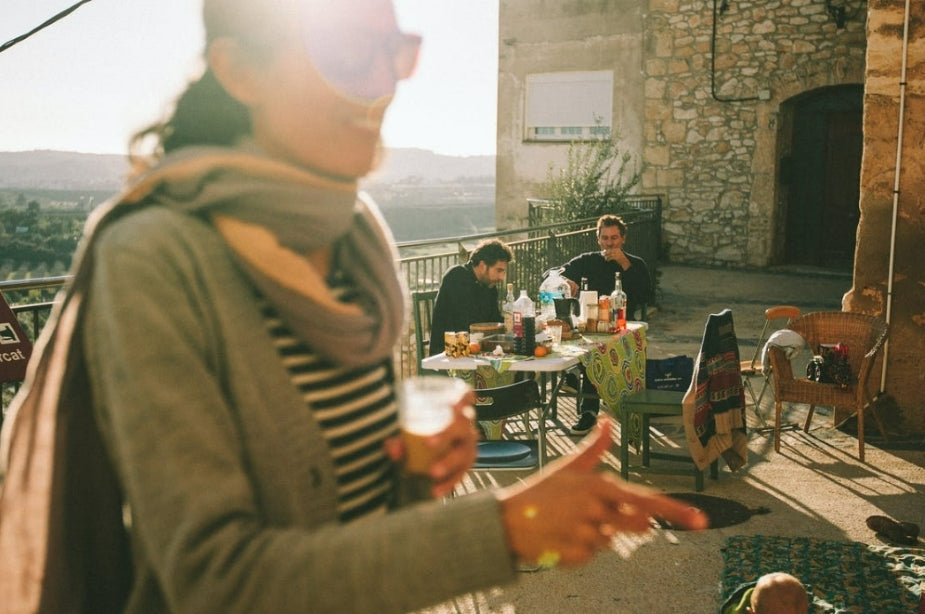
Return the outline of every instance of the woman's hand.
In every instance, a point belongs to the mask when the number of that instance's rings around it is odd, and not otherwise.
[[[428,472],[433,482],[431,491],[434,497],[440,497],[450,494],[476,461],[478,434],[474,422],[476,414],[474,408],[475,392],[470,389],[454,406],[454,420],[447,429],[428,438],[426,444],[434,450],[434,460]]]
[[[613,536],[619,533],[638,533],[650,530],[652,517],[659,517],[676,525],[694,529],[707,528],[707,518],[700,510],[646,488],[628,484],[609,472],[596,470],[602,455],[612,443],[612,420],[602,417],[593,433],[584,440],[576,453],[553,463],[542,473],[534,475],[522,484],[501,490],[499,496],[510,549],[520,560],[550,566],[559,564],[570,566],[586,563],[598,550],[608,546]]]
[[[454,406],[454,419],[448,427],[439,433],[429,436],[424,444],[433,451],[433,461],[428,471],[432,483],[431,494],[435,497],[441,497],[449,494],[473,465],[477,455],[477,446],[478,434],[474,424],[475,412],[473,405],[475,401],[475,393],[470,389]],[[404,449],[401,439],[397,437],[385,441],[386,454],[395,462],[400,462],[404,455]]]

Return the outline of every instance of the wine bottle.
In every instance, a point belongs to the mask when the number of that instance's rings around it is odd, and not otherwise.
[[[610,298],[610,306],[612,314],[611,322],[615,333],[625,331],[627,327],[626,314],[626,304],[627,298],[625,293],[622,288],[620,273],[616,271],[615,276],[615,286]]]

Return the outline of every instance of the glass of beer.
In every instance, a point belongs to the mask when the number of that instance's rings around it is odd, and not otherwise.
[[[433,375],[412,377],[402,381],[399,393],[400,428],[405,450],[404,471],[411,474],[426,475],[433,460],[432,451],[425,443],[427,438],[447,428],[453,422],[453,407],[469,389],[468,383],[456,378]]]

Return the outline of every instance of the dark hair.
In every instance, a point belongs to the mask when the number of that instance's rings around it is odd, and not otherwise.
[[[597,234],[599,237],[604,227],[608,227],[615,226],[619,228],[621,235],[626,236],[627,225],[619,216],[612,214],[605,214],[600,217],[597,222]]]
[[[469,263],[476,267],[481,262],[485,262],[490,267],[499,261],[510,262],[514,260],[514,254],[510,247],[498,239],[487,239],[480,242],[473,250],[470,255]]]
[[[228,93],[208,67],[200,78],[190,83],[176,101],[172,114],[166,119],[145,128],[133,136],[130,142],[130,157],[137,158],[145,150],[152,150],[155,158],[188,145],[232,145],[241,137],[251,133],[251,119],[247,108]],[[220,37],[235,38],[253,57],[268,56],[283,34],[285,24],[292,21],[293,15],[286,0],[264,0],[260,2],[249,0],[205,0],[203,4],[203,17],[207,46]],[[148,142],[154,138],[153,148]]]
[[[158,154],[167,153],[188,145],[231,145],[240,137],[250,133],[251,121],[247,108],[229,95],[219,82],[211,70],[206,70],[200,79],[189,84],[187,88],[177,100],[173,114],[167,120],[148,127],[135,135],[132,140],[133,147],[153,135],[158,141],[156,150]]]

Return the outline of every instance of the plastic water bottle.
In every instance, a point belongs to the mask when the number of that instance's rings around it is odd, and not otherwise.
[[[521,290],[518,298],[513,305],[514,332],[515,336],[523,337],[523,317],[535,317],[535,312],[534,303],[528,295],[526,290]]]
[[[544,320],[556,319],[555,308],[555,298],[566,298],[570,297],[570,289],[568,284],[564,277],[560,274],[561,269],[556,268],[550,271],[546,278],[540,286],[539,291],[540,314]]]
[[[534,304],[528,295],[526,290],[521,290],[519,298],[514,302],[513,315],[513,321],[515,341],[515,352],[519,354],[524,354],[526,349],[526,331],[524,325],[524,319],[529,317],[534,324],[534,329],[533,333],[535,336],[535,315]]]

